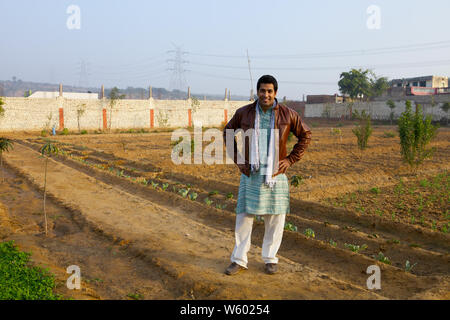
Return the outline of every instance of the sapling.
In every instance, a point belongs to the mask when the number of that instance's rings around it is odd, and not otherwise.
[[[45,157],[45,163],[44,184],[44,197],[43,201],[44,207],[44,213],[45,231],[46,237],[48,234],[48,226],[47,222],[46,205],[46,186],[47,172],[48,160],[52,155],[56,155],[60,152],[59,151],[58,147],[54,145],[49,141],[44,144],[44,146],[40,149],[41,155]]]
[[[409,260],[407,260],[405,264],[405,271],[407,272],[411,272],[414,266],[418,264],[416,263],[415,263],[412,265],[411,265]]]
[[[2,155],[3,157],[3,152],[8,152],[13,149],[13,144],[11,140],[3,137],[1,138],[0,139],[0,165],[2,172],[2,182],[4,182],[3,164],[3,160]]]

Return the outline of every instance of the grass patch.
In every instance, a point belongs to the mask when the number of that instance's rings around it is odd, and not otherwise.
[[[52,292],[55,287],[54,276],[46,269],[30,265],[30,253],[22,252],[18,250],[13,241],[0,243],[0,300],[59,300],[63,297]]]

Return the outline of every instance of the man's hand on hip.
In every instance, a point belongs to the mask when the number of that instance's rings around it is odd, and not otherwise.
[[[284,174],[290,166],[290,163],[288,159],[282,159],[284,160],[279,161],[279,166],[278,171],[273,177],[277,176],[279,174]]]

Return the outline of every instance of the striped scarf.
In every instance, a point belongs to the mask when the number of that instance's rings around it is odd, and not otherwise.
[[[268,154],[261,154],[263,158],[261,162],[260,155],[260,148],[259,144],[260,132],[260,109],[259,102],[257,102],[255,120],[255,126],[254,131],[252,135],[251,152],[250,157],[251,168],[251,172],[254,173],[258,172],[260,168],[260,164],[267,164],[267,166],[263,166],[263,170],[261,170],[261,174],[265,175],[265,183],[272,191],[276,183],[276,178],[272,177],[274,173],[275,157],[275,132],[274,128],[275,118],[275,113],[273,109],[276,105],[276,100],[273,105],[271,111],[270,128],[270,134],[269,147]],[[265,158],[265,157],[267,156],[267,162]],[[264,152],[265,148],[262,149]]]

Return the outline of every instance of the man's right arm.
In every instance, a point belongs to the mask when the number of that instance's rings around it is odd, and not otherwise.
[[[238,158],[238,152],[237,143],[235,137],[235,131],[241,128],[240,121],[240,117],[239,110],[237,110],[230,121],[228,122],[223,131],[223,140],[226,147],[226,151],[231,158],[232,158],[234,163],[238,166],[239,170],[244,174],[248,176],[250,176],[250,171],[249,167],[246,163],[242,164],[239,164],[237,160]],[[227,129],[233,130],[233,149],[232,154],[230,154],[231,150],[228,150],[227,143]]]

